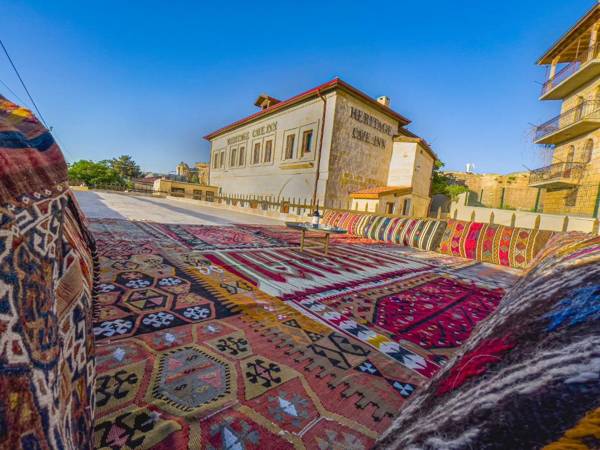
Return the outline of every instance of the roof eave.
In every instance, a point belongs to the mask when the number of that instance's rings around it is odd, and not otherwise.
[[[600,3],[596,3],[586,14],[579,19],[575,25],[574,25],[561,36],[536,62],[537,65],[542,65],[551,64],[555,51],[572,35],[589,19],[598,11],[600,10]]]
[[[368,101],[373,106],[381,112],[396,119],[399,123],[399,128],[408,125],[411,121],[405,117],[386,106],[377,102],[377,101],[361,91],[338,78],[336,78],[328,82],[276,104],[230,124],[204,136],[202,138],[209,141],[216,137],[260,118],[267,117],[271,114],[311,98],[319,96],[325,93],[338,88],[344,89],[349,92]]]

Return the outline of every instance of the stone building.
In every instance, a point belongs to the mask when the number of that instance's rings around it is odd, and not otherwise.
[[[425,216],[430,199],[429,194],[433,164],[436,156],[426,143],[405,128],[410,121],[390,108],[388,97],[373,98],[337,78],[282,102],[265,94],[259,96],[255,103],[260,111],[204,136],[211,143],[210,184],[219,186],[225,194],[257,195],[277,198],[284,197],[318,202],[328,206],[349,205],[352,194],[366,189],[388,187],[403,188],[402,206],[408,197],[410,213]]]
[[[191,181],[197,177],[198,183],[204,185],[208,185],[209,179],[209,163],[203,163],[199,162],[195,163],[193,167],[190,167],[186,162],[180,162],[176,167],[176,174],[180,176],[189,181]]]
[[[543,85],[540,100],[562,100],[560,114],[535,128],[534,142],[553,148],[551,165],[531,171],[529,185],[541,189],[541,201],[543,212],[582,215],[598,217],[600,205],[600,65],[598,31],[600,27],[600,4],[596,4],[539,59],[537,64],[547,66],[547,79]]]
[[[219,190],[218,187],[205,184],[193,183],[163,177],[156,179],[153,183],[153,193],[158,195],[165,194],[175,197],[181,197],[192,198],[198,200],[213,201]]]

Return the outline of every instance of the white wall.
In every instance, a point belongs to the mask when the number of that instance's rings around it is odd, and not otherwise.
[[[238,194],[303,198],[312,199],[317,169],[317,155],[320,139],[320,134],[324,128],[322,123],[323,101],[318,98],[268,116],[219,136],[211,141],[211,161],[210,184],[221,187],[224,194]],[[327,167],[328,147],[331,140],[330,127],[327,122],[332,120],[335,105],[334,101],[335,93],[331,93],[326,96],[327,102],[327,112],[323,142],[323,151],[321,167]],[[300,149],[303,131],[313,129],[311,153],[300,157]],[[240,145],[245,145],[245,160],[242,165],[230,166],[230,153],[234,147],[239,150]],[[284,155],[285,142],[288,134],[295,134],[294,158],[285,160]],[[272,162],[263,162],[264,143],[268,139],[274,139]],[[277,122],[276,131],[257,137],[253,136],[254,131],[273,122]],[[254,143],[261,141],[261,162],[255,165],[252,160]],[[225,150],[225,168],[214,168],[214,156]],[[245,134],[248,133],[248,139],[229,144],[228,139]],[[325,179],[320,181],[318,190],[323,196],[328,174],[324,174]]]
[[[449,217],[461,220],[488,223],[493,212],[493,223],[497,224],[510,226],[514,215],[514,227],[535,228],[535,224],[539,216],[539,229],[554,231],[563,231],[566,216],[568,219],[566,231],[575,231],[592,232],[597,218],[551,214],[547,214],[532,212],[468,206],[465,205],[465,193],[458,196],[456,201],[451,202]]]

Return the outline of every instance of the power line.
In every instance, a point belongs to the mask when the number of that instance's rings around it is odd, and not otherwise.
[[[5,83],[2,79],[0,79],[0,83],[5,86],[8,91],[10,91],[21,104],[25,105],[26,103],[20,96]]]
[[[5,54],[14,70],[17,76],[35,109],[40,119],[47,129],[49,128],[34,100],[24,82],[11,57],[10,56],[2,40],[0,38],[0,44],[3,49]]]
[[[65,151],[73,158],[73,155],[61,144],[59,139],[55,131],[52,127],[48,127],[48,126],[25,84],[17,69],[8,52],[1,39],[0,38],[0,43],[6,55],[14,70],[22,85],[37,113],[40,119],[46,128],[50,131],[53,136],[54,140],[58,143],[62,150]],[[1,78],[0,82],[23,104],[27,103],[21,99],[19,95],[14,92]]]

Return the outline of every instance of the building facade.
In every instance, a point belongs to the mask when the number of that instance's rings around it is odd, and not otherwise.
[[[275,198],[292,198],[318,202],[327,206],[349,205],[352,193],[369,188],[394,186],[411,189],[412,213],[427,211],[432,168],[436,156],[425,142],[404,128],[410,121],[391,109],[388,97],[372,98],[337,78],[329,82],[284,101],[262,94],[254,104],[261,110],[254,114],[205,136],[211,145],[210,184],[221,187],[223,194],[256,195]]]
[[[190,198],[198,200],[213,201],[219,190],[217,186],[212,186],[175,180],[162,177],[157,179],[153,183],[153,192],[156,194],[166,194],[175,197],[181,197]]]
[[[546,213],[558,213],[598,217],[600,201],[600,44],[598,33],[600,26],[600,4],[596,4],[539,59],[537,64],[547,66],[547,79],[543,85],[540,100],[561,100],[560,114],[535,128],[534,142],[552,148],[552,160],[550,165],[531,171],[529,185],[541,189],[541,210]]]

